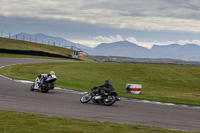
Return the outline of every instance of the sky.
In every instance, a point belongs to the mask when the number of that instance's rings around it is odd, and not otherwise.
[[[0,30],[2,36],[8,36],[9,33],[14,34],[22,33],[35,34],[41,33],[57,37],[61,37],[70,41],[86,45],[92,47],[94,47],[101,43],[110,43],[118,41],[128,41],[144,47],[150,48],[154,45],[165,45],[177,43],[182,45],[189,43],[200,45],[200,0],[122,0],[66,0],[20,0],[0,0]]]

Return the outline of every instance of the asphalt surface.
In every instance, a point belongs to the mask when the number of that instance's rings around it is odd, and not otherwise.
[[[82,119],[102,121],[107,121],[127,124],[140,125],[173,129],[193,131],[200,131],[200,108],[191,107],[185,106],[174,106],[151,103],[140,102],[124,99],[120,101],[109,107],[91,103],[93,102],[85,103],[87,104],[80,103],[80,98],[82,95],[63,90],[54,90],[47,93],[42,93],[38,91],[30,91],[30,85],[22,83],[17,82],[6,78],[0,75],[0,110],[9,110],[23,112],[41,114],[56,116],[69,117]],[[0,67],[7,65],[22,63],[48,62],[56,61],[57,60],[35,59],[9,58],[0,58]]]

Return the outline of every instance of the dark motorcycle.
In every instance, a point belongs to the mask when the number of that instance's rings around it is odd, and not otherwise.
[[[38,77],[35,79],[35,83],[31,86],[30,90],[32,91],[36,90],[40,90],[41,92],[46,93],[50,90],[53,90],[55,87],[55,82],[57,79],[58,78],[54,75],[52,75],[48,77],[43,83],[44,84],[40,84],[41,80],[42,79]]]
[[[114,91],[109,92],[101,91],[102,92],[98,91],[101,90],[97,87],[95,87],[91,90],[90,94],[89,92],[81,97],[80,100],[81,103],[86,103],[90,101],[91,100],[94,102],[92,103],[97,103],[102,104],[106,106],[110,106],[114,104],[116,101],[120,101],[120,98],[116,97],[119,95]]]

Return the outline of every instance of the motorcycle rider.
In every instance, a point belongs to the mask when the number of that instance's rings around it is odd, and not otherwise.
[[[49,76],[50,77],[52,74],[55,75],[55,72],[54,71],[50,71],[50,73],[48,74],[41,74],[37,76],[42,80],[40,80],[39,85],[40,87],[43,83],[43,82],[47,80]]]
[[[98,88],[100,93],[103,94],[105,92],[110,93],[108,92],[115,91],[114,86],[112,85],[110,80],[108,79],[106,80],[105,81],[103,85],[99,85]]]
[[[115,91],[115,89],[113,85],[112,85],[110,80],[108,79],[104,81],[106,82],[102,85],[99,85],[97,89],[99,90],[97,91],[101,94],[99,95],[104,95],[104,92],[108,93],[112,91]],[[119,101],[122,100],[118,97],[116,97],[118,102]]]

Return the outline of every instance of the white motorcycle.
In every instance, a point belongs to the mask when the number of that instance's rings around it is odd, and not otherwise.
[[[30,88],[31,91],[38,90],[39,90],[44,93],[46,93],[50,90],[53,90],[55,87],[55,82],[57,79],[57,77],[56,76],[52,74],[53,75],[48,76],[48,77],[41,85],[41,80],[43,80],[39,77],[38,76],[35,80],[35,84],[34,82]]]

